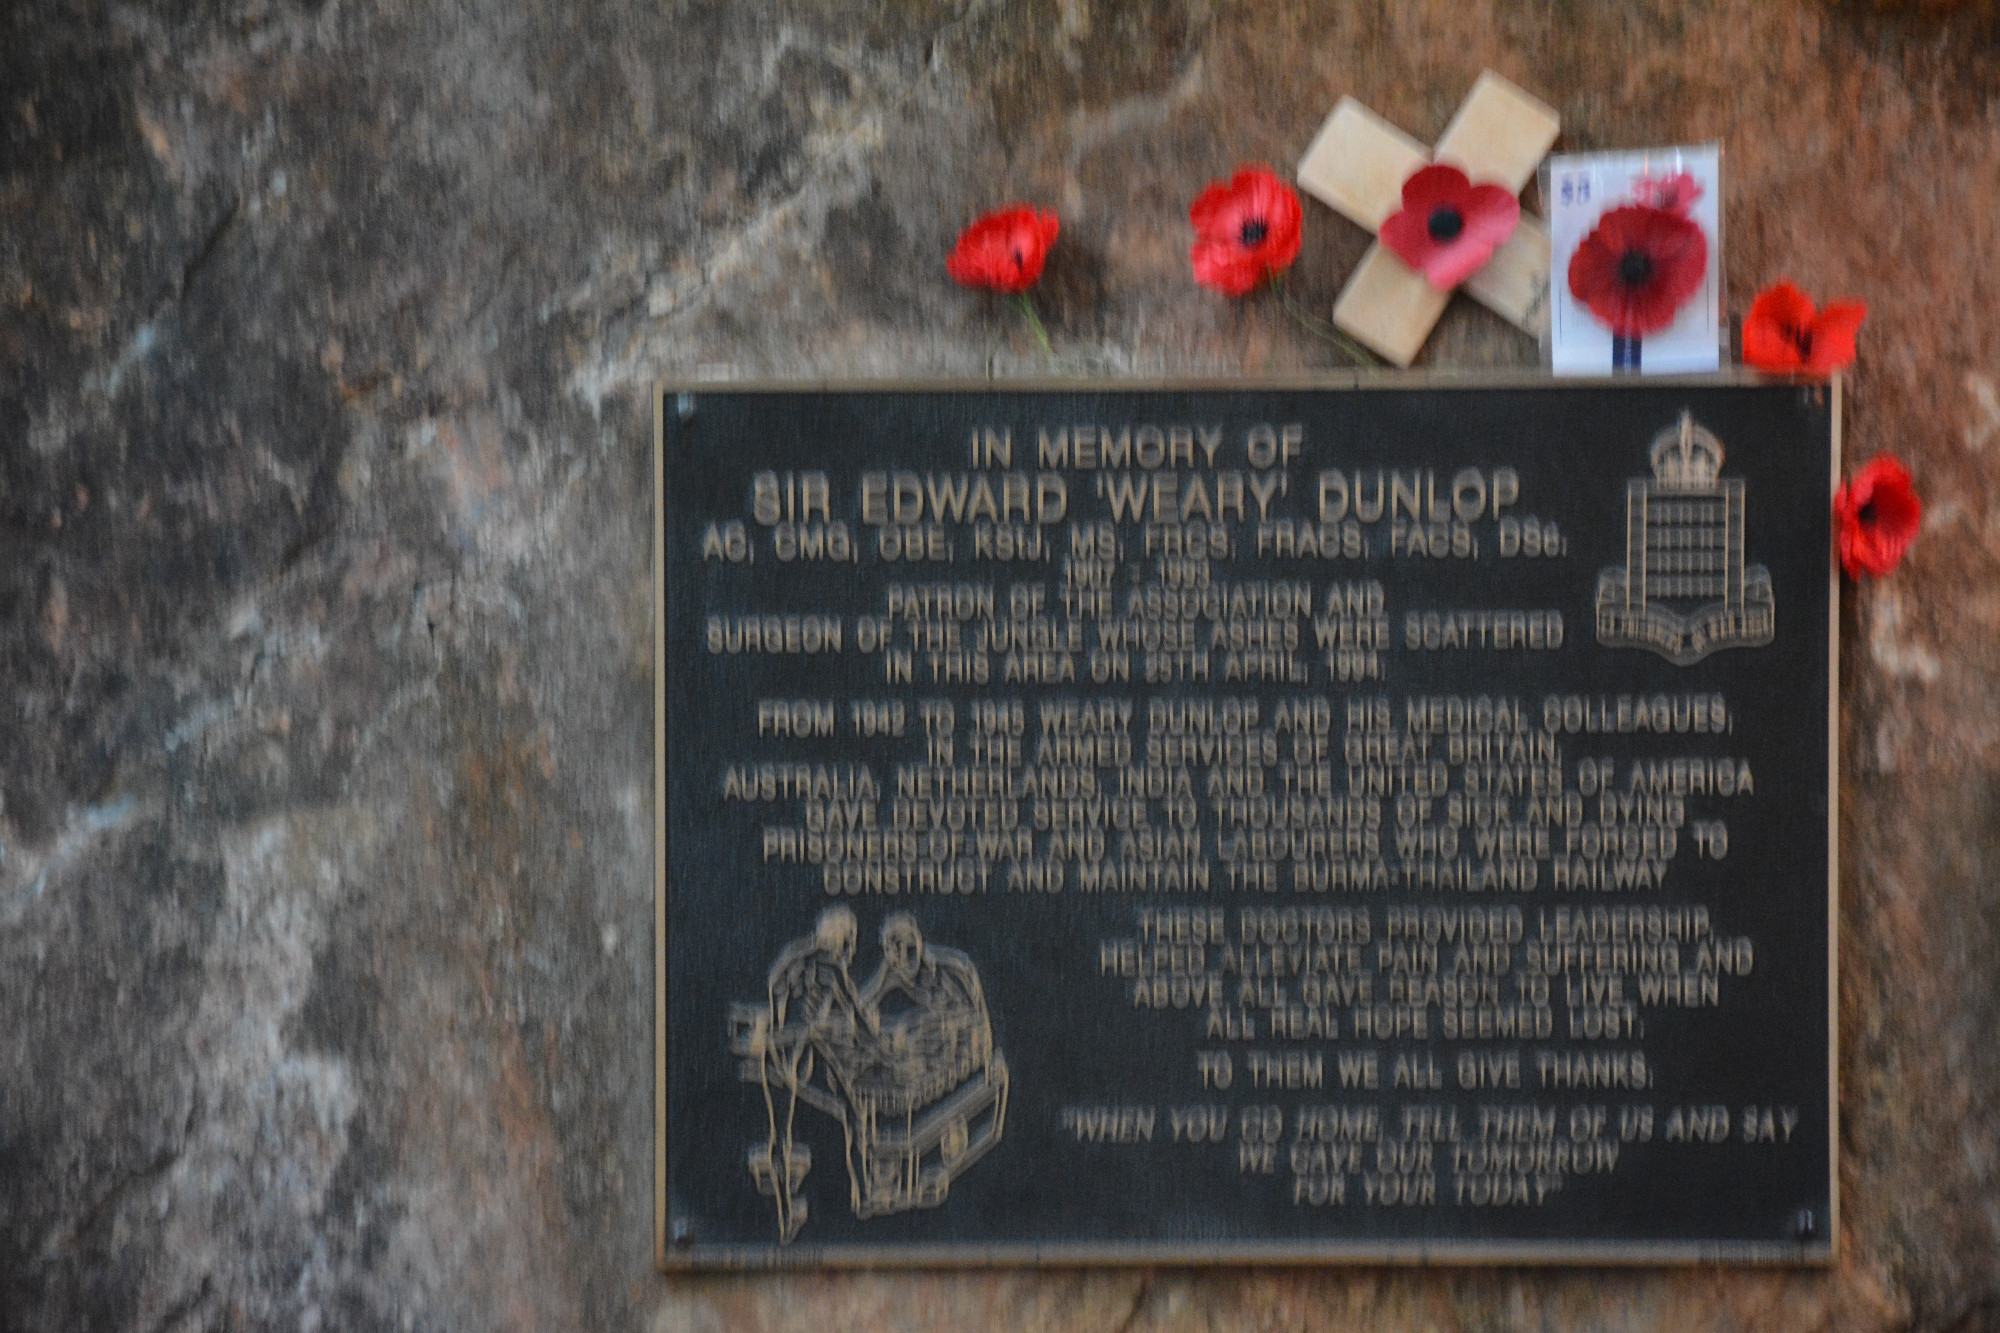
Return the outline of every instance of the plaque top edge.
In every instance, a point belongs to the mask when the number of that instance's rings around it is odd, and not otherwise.
[[[897,393],[1226,392],[1389,390],[1418,391],[1508,389],[1629,389],[1794,388],[1829,383],[1805,378],[1767,375],[1745,368],[1685,376],[1558,376],[1536,369],[1500,368],[1493,369],[1361,370],[1270,376],[1182,376],[1081,378],[1037,377],[994,379],[959,377],[664,379],[655,382],[656,394],[828,392],[835,393],[893,392]]]

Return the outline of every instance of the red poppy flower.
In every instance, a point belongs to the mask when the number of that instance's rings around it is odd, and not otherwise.
[[[1833,501],[1839,559],[1850,579],[1886,575],[1898,565],[1919,530],[1922,508],[1905,467],[1892,456],[1878,454],[1838,489]]]
[[[1196,282],[1233,298],[1245,295],[1266,278],[1281,272],[1294,261],[1300,249],[1302,210],[1296,193],[1265,167],[1241,168],[1227,184],[1214,180],[1192,204],[1189,215],[1198,237],[1189,254]]]
[[[1402,186],[1402,208],[1383,222],[1378,234],[1383,243],[1438,291],[1450,291],[1476,273],[1515,230],[1521,213],[1517,197],[1500,185],[1473,185],[1463,171],[1448,165],[1428,165],[1414,172]]]
[[[1672,325],[1679,310],[1701,287],[1707,268],[1707,241],[1699,225],[1676,212],[1644,205],[1626,205],[1606,211],[1572,256],[1567,273],[1571,294],[1609,327],[1616,337],[1631,338],[1662,331]]]
[[[1633,181],[1633,196],[1638,203],[1686,215],[1706,191],[1694,175],[1684,172],[1662,178],[1640,176]]]
[[[1024,293],[1040,278],[1048,252],[1057,238],[1060,220],[1056,214],[1018,205],[983,215],[961,233],[947,261],[948,274],[961,285],[1010,293]]]
[[[1742,353],[1744,362],[1762,371],[1825,376],[1852,363],[1856,355],[1855,338],[1868,309],[1863,302],[1833,302],[1816,314],[1812,301],[1790,281],[1781,281],[1757,295],[1742,328]]]

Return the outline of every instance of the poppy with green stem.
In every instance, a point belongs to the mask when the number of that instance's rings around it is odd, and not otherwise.
[[[1268,169],[1260,166],[1240,168],[1229,182],[1213,181],[1191,205],[1190,216],[1197,238],[1189,254],[1196,282],[1229,297],[1243,297],[1269,278],[1275,278],[1293,263],[1300,251],[1302,210],[1296,193]]]
[[[1197,235],[1189,257],[1196,283],[1233,298],[1244,297],[1268,281],[1287,314],[1307,332],[1340,348],[1351,361],[1367,364],[1368,353],[1336,329],[1298,308],[1285,289],[1283,275],[1300,254],[1302,210],[1297,194],[1266,167],[1240,167],[1228,182],[1212,181],[1190,207],[1190,219]]]
[[[1045,354],[1052,354],[1051,343],[1027,293],[1041,277],[1048,253],[1061,229],[1057,213],[1016,205],[983,215],[961,233],[947,261],[947,272],[957,283],[970,288],[983,288],[1015,296]]]

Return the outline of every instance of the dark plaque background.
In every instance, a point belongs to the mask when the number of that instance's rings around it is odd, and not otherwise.
[[[1836,412],[1824,389],[1703,382],[1512,387],[761,391],[702,389],[662,395],[665,772],[662,1251],[667,1264],[1346,1257],[1809,1260],[1827,1257],[1832,1201],[1829,1084],[1829,459]],[[1190,766],[1212,886],[1207,893],[1079,892],[1074,861],[1061,893],[1005,892],[1000,861],[984,894],[828,897],[817,866],[763,859],[763,828],[803,825],[802,802],[723,799],[728,768],[765,762],[868,767],[886,826],[900,766],[926,760],[920,700],[953,701],[957,764],[968,758],[973,700],[1021,700],[1023,763],[1033,768],[1038,704],[1054,697],[1130,699],[1134,764],[1143,762],[1149,699],[1259,699],[1265,731],[1280,700],[1329,699],[1336,774],[1349,698],[1386,697],[1400,734],[1406,697],[1517,698],[1535,734],[1548,696],[1724,695],[1732,728],[1726,735],[1559,734],[1566,789],[1585,758],[1612,760],[1620,793],[1635,759],[1731,756],[1754,772],[1754,795],[1690,795],[1663,888],[1558,890],[1543,859],[1533,891],[1445,891],[1401,884],[1393,797],[1384,801],[1380,837],[1392,887],[1295,894],[1285,862],[1276,893],[1230,889],[1207,796],[1208,764]],[[1013,583],[1045,584],[1044,615],[1058,623],[1070,528],[1111,516],[1091,472],[1067,469],[1068,516],[1044,531],[1048,561],[976,561],[971,522],[947,524],[951,563],[884,562],[859,510],[863,472],[965,473],[974,429],[1012,430],[1012,470],[1035,474],[1038,429],[1153,422],[1222,427],[1214,468],[1246,471],[1245,434],[1255,423],[1303,424],[1303,446],[1271,515],[1310,520],[1320,469],[1436,469],[1440,489],[1462,467],[1519,472],[1515,515],[1556,525],[1562,555],[1498,559],[1491,513],[1471,523],[1478,559],[1391,553],[1389,517],[1369,526],[1366,559],[1258,559],[1255,499],[1207,576],[1216,584],[1309,580],[1316,608],[1298,622],[1306,684],[1227,681],[1219,647],[1207,683],[1146,684],[1137,649],[1130,679],[1094,686],[1080,652],[1075,684],[1006,682],[996,653],[985,685],[935,683],[919,650],[913,683],[887,684],[882,653],[857,651],[857,616],[886,617],[891,584],[991,584],[1001,618]],[[1388,907],[1519,906],[1532,940],[1542,915],[1564,908],[1707,905],[1718,935],[1755,941],[1748,975],[1721,975],[1719,1006],[1640,1005],[1635,1039],[1570,1041],[1563,976],[1552,978],[1553,1037],[1462,1042],[1440,1038],[1435,1004],[1428,1040],[1354,1040],[1344,1005],[1337,1038],[1302,1041],[1208,1037],[1204,1009],[1134,1009],[1130,982],[1101,969],[1100,942],[1137,936],[1140,909],[1196,905],[1224,910],[1233,941],[1241,908],[1361,908],[1372,912],[1371,968]],[[731,1050],[732,1012],[765,1002],[771,964],[837,900],[857,914],[856,987],[876,969],[884,917],[910,911],[928,943],[962,951],[976,968],[1010,1087],[1003,1135],[931,1205],[858,1220],[850,1206],[839,1123],[802,1103],[794,1124],[811,1153],[808,1217],[787,1245],[745,1162],[769,1132],[764,1097]],[[1686,667],[1639,648],[1599,646],[1592,612],[1600,571],[1625,564],[1627,479],[1648,477],[1648,446],[1686,410],[1726,446],[1722,477],[1745,482],[1744,559],[1768,569],[1777,615],[1769,646],[1723,648]],[[1567,1176],[1541,1203],[1478,1207],[1454,1202],[1451,1142],[1434,1142],[1435,1203],[1380,1205],[1365,1197],[1374,1143],[1338,1205],[1295,1204],[1290,1156],[1300,1106],[1382,1107],[1382,1142],[1400,1145],[1403,1107],[1456,1107],[1460,1143],[1476,1140],[1478,1106],[1555,1107],[1560,1142],[1577,1108],[1604,1107],[1615,1170]],[[850,563],[781,561],[751,506],[754,474],[823,471],[857,553]],[[1405,650],[1408,611],[1559,609],[1565,634],[1558,651]],[[1391,634],[1379,680],[1338,682],[1312,634],[1328,589],[1373,578],[1383,585]],[[709,616],[838,615],[844,650],[811,655],[710,652]],[[1643,1089],[1541,1087],[1534,1051],[1642,1050],[1653,1084]],[[758,700],[831,700],[838,724],[831,738],[759,738]],[[1323,1053],[1324,1085],[1310,1090],[1253,1087],[1245,1063],[1251,1050]],[[1064,1108],[1153,1107],[1150,1142],[1087,1142]],[[1243,1169],[1242,1111],[1275,1105],[1283,1115],[1274,1173]],[[1458,1054],[1521,1052],[1519,1089],[1461,1089]],[[1128,521],[1112,595],[1118,606],[1162,577]],[[1170,1109],[1228,1107],[1220,1144],[1173,1143]],[[857,737],[851,702],[904,701],[904,739]],[[1730,1129],[1719,1143],[1667,1135],[1671,1114],[1725,1106]],[[1746,1107],[1794,1111],[1788,1142],[1745,1142]],[[1378,1051],[1380,1088],[1340,1087],[1337,1052]],[[1391,1087],[1396,1057],[1432,1058],[1441,1088]],[[1233,1086],[1204,1089],[1198,1053],[1232,1052]],[[1690,824],[1727,821],[1726,858],[1700,855]],[[703,554],[740,522],[755,557]],[[1620,1133],[1621,1114],[1651,1107],[1650,1137]]]

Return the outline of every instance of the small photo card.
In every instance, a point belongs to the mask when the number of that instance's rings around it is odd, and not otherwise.
[[[1720,144],[1550,157],[1543,166],[1542,185],[1551,231],[1551,309],[1548,337],[1548,359],[1555,374],[1692,373],[1717,370],[1723,341]]]

